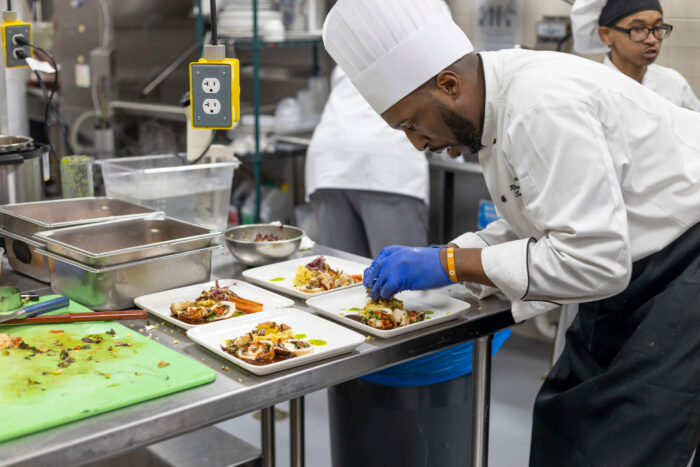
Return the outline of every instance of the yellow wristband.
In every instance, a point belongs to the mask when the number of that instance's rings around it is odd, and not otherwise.
[[[446,255],[448,274],[450,280],[454,283],[458,282],[456,270],[455,265],[454,252],[454,248],[446,248]]]

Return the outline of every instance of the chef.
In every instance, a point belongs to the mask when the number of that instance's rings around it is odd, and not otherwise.
[[[571,17],[575,51],[581,54],[592,54],[605,53],[604,64],[623,73],[677,105],[696,111],[700,111],[700,102],[684,77],[674,69],[654,64],[660,53],[663,40],[669,37],[673,29],[672,25],[664,23],[663,12],[659,0],[576,0],[571,11]]]
[[[531,466],[593,466],[686,465],[700,437],[700,122],[700,114],[674,105],[615,70],[573,55],[516,49],[474,54],[471,43],[457,25],[428,0],[338,0],[325,21],[323,39],[327,50],[378,114],[391,126],[404,132],[417,149],[446,150],[453,157],[467,151],[477,152],[486,182],[501,219],[479,232],[463,234],[444,249],[392,246],[381,251],[363,276],[373,298],[386,298],[403,290],[441,287],[456,281],[479,284],[481,294],[495,286],[511,300],[513,320],[518,323],[563,303],[579,303],[579,314],[569,330],[565,351],[546,379],[534,405]]]

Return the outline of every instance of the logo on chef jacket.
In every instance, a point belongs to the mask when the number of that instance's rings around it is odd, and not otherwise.
[[[515,199],[522,197],[522,194],[520,190],[520,186],[518,177],[514,177],[511,183],[509,184],[509,188]],[[505,195],[501,195],[501,198],[500,198],[503,203],[507,202],[507,198]]]
[[[509,187],[515,198],[518,198],[522,196],[520,189],[520,184],[517,182],[519,181],[517,177],[514,177],[512,182]]]

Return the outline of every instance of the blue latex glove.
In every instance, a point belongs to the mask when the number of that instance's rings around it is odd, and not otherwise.
[[[434,248],[424,248],[397,246],[390,246],[381,251],[377,257],[365,271],[363,278],[364,284],[370,291],[371,298],[375,300],[380,297],[387,299],[393,295],[404,290],[417,290],[437,288],[452,284],[451,280],[443,268],[440,261],[440,249]]]

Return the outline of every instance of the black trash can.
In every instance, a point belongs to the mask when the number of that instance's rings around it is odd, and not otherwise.
[[[332,460],[334,467],[390,467],[395,466],[462,467],[469,464],[472,375],[471,373],[447,381],[420,386],[401,387],[378,384],[363,380],[357,379],[329,388],[328,397],[331,438]]]

